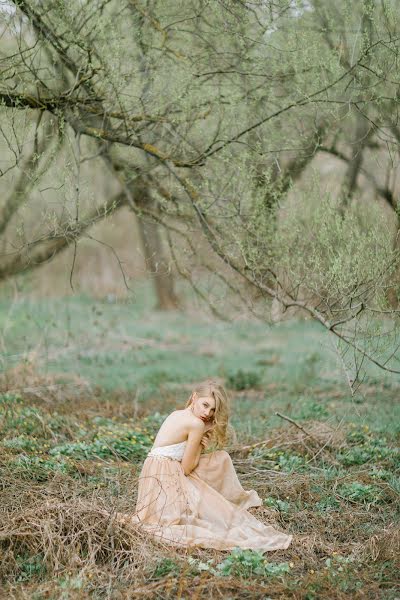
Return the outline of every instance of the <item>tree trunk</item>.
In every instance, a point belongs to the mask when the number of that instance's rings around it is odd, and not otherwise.
[[[394,283],[387,290],[386,297],[390,307],[394,310],[398,310],[400,306],[400,267],[397,268],[392,277],[390,283]],[[397,217],[397,230],[393,246],[395,251],[400,251],[400,219]]]
[[[348,207],[351,199],[357,187],[357,179],[362,167],[363,157],[364,150],[373,132],[373,131],[368,122],[364,117],[357,115],[357,119],[356,124],[354,138],[351,143],[351,157],[349,161],[342,186],[339,211],[340,210],[343,217]]]
[[[173,310],[179,308],[180,303],[174,291],[174,278],[164,250],[158,224],[151,220],[149,217],[137,215],[139,230],[147,268],[154,285],[157,301],[156,310]],[[136,190],[135,199],[139,207],[142,205],[151,208],[155,206],[156,202],[152,199],[147,187],[142,186],[139,191]]]

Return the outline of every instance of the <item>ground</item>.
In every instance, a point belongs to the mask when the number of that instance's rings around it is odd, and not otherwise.
[[[85,296],[50,300],[4,299],[0,301],[1,337],[3,353],[0,381],[1,506],[0,535],[2,593],[4,598],[244,598],[378,598],[395,600],[400,594],[398,586],[400,461],[398,448],[400,416],[399,402],[400,380],[369,369],[360,395],[352,398],[341,367],[323,330],[311,322],[293,321],[271,326],[243,320],[225,324],[194,314],[156,313],[144,302],[95,301]],[[165,414],[185,403],[193,385],[209,375],[223,379],[232,399],[232,423],[237,434],[228,447],[244,488],[255,488],[265,502],[262,508],[252,510],[257,517],[295,536],[290,549],[261,555],[250,551],[224,553],[207,550],[180,551],[157,545],[136,531],[122,528],[111,518],[116,511],[132,510],[140,465]]]

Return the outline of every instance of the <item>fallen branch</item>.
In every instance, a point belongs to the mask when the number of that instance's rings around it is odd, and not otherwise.
[[[289,417],[285,416],[278,412],[275,412],[275,415],[285,420],[286,420],[295,426],[312,439],[318,444],[320,444],[320,441],[314,436],[308,432],[300,425],[295,421]]]
[[[239,447],[235,448],[232,448],[232,452],[246,451],[250,451],[257,447],[259,447],[265,445],[269,442],[271,442],[270,438],[265,440],[249,445]]]

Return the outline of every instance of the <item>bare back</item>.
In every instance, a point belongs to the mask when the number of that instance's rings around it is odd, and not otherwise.
[[[188,439],[189,432],[193,427],[193,425],[198,425],[199,421],[202,423],[201,419],[189,413],[184,409],[180,410],[176,410],[167,417],[162,424],[156,436],[153,446],[154,448],[181,443]]]

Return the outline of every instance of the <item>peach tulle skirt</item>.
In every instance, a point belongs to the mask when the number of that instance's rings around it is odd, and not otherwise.
[[[255,490],[245,491],[240,483],[229,454],[224,451],[216,451],[201,456],[198,466],[186,477],[180,462],[164,456],[148,456],[143,465],[139,480],[138,495],[135,515],[128,520],[139,525],[160,541],[177,546],[212,548],[219,550],[230,550],[236,547],[264,552],[288,548],[292,540],[292,536],[278,531],[274,527],[264,524],[246,510],[250,507],[261,506],[262,502]]]

